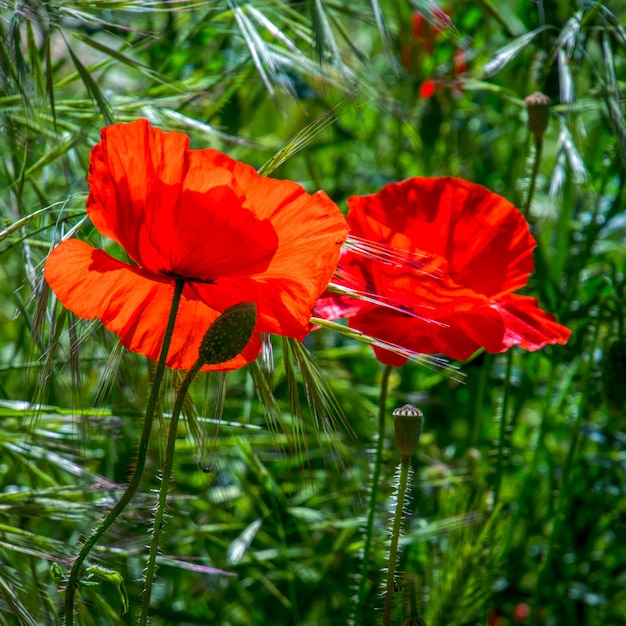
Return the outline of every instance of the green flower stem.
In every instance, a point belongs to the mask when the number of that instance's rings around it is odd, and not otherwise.
[[[544,403],[539,430],[531,459],[521,480],[522,488],[516,499],[516,505],[510,522],[508,523],[504,542],[505,552],[509,553],[514,546],[516,534],[524,523],[525,518],[530,514],[529,504],[535,497],[535,483],[533,479],[537,474],[541,461],[542,456],[546,449],[544,443],[546,436],[553,424],[553,411],[557,411],[561,404],[560,402],[555,409],[552,405],[558,379],[557,372],[558,367],[556,360],[552,360],[546,382],[546,391],[544,395]]]
[[[543,148],[543,139],[535,136],[534,141],[534,147],[535,149],[533,157],[533,166],[531,174],[530,184],[526,200],[523,207],[522,214],[528,222],[530,215],[530,209],[535,190]]]
[[[138,489],[144,470],[152,424],[165,368],[165,364],[172,337],[177,314],[184,285],[184,281],[176,279],[174,292],[168,321],[147,407],[138,449],[136,464],[131,480],[119,501],[96,528],[85,542],[74,561],[67,581],[65,595],[65,620],[66,626],[73,626],[74,620],[74,599],[80,570],[86,559],[97,542],[127,506]]]
[[[152,587],[156,572],[156,561],[159,543],[167,502],[167,498],[173,465],[178,422],[188,390],[194,378],[204,363],[203,359],[199,359],[186,375],[178,389],[169,426],[164,465],[162,472],[161,482],[155,514],[145,581],[140,620],[140,626],[147,625]]]
[[[370,491],[370,497],[365,532],[365,540],[359,578],[359,585],[357,595],[357,602],[354,615],[354,623],[358,625],[362,623],[361,619],[365,597],[369,588],[367,584],[375,513],[382,462],[382,458],[385,428],[386,404],[388,392],[389,380],[392,370],[392,366],[387,365],[383,371],[381,383],[381,389],[379,399],[379,412],[378,435],[374,466]]]
[[[178,422],[191,383],[204,364],[221,364],[233,358],[243,350],[253,333],[256,322],[256,305],[251,302],[243,302],[227,309],[217,318],[205,333],[200,346],[198,359],[183,380],[177,393],[171,417],[163,469],[149,552],[140,620],[140,626],[146,626],[148,619],[152,588],[156,572],[156,562],[159,546],[159,542],[167,505],[167,498],[173,465]]]
[[[469,442],[470,447],[477,447],[481,428],[483,404],[488,376],[491,365],[491,354],[483,354],[483,363],[478,374],[478,379],[472,390],[473,394],[473,407],[470,431]]]
[[[501,488],[504,463],[505,450],[507,449],[506,441],[507,437],[507,421],[508,407],[510,396],[513,356],[513,352],[510,348],[506,357],[507,359],[504,390],[502,403],[500,429],[497,454],[493,502],[494,507],[498,502]]]
[[[391,622],[391,614],[395,587],[394,583],[395,571],[398,553],[398,547],[404,507],[404,503],[407,489],[410,465],[410,457],[402,455],[400,469],[400,476],[397,495],[397,500],[390,546],[385,598],[382,625],[385,626],[390,626]]]
[[[562,479],[556,502],[554,521],[544,561],[537,577],[537,582],[532,599],[529,617],[529,623],[534,623],[535,615],[544,596],[548,585],[547,581],[552,572],[553,562],[563,536],[565,526],[567,522],[567,510],[571,506],[574,495],[572,489],[572,483],[574,479],[572,472],[578,452],[582,443],[581,432],[584,420],[590,420],[590,397],[592,380],[591,376],[594,360],[594,356],[600,334],[602,324],[598,323],[595,328],[587,354],[587,359],[583,361],[581,369],[582,389],[582,395],[578,405],[577,417],[574,425],[567,455],[562,470]]]

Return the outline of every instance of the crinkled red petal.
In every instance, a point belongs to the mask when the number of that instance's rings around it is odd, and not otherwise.
[[[165,133],[151,126],[147,120],[142,119],[128,124],[118,124],[104,128],[101,133],[101,140],[92,150],[90,158],[89,180],[90,192],[87,203],[87,212],[92,222],[101,234],[119,243],[135,262],[157,272],[159,268],[149,266],[144,260],[144,255],[149,257],[159,239],[170,237],[171,230],[153,222],[155,216],[171,215],[177,207],[188,164],[188,137],[180,133]],[[157,241],[152,241],[155,234]]]
[[[364,308],[350,319],[350,326],[378,339],[416,353],[432,354],[441,353],[452,359],[465,360],[481,347],[492,353],[500,353],[516,345],[528,351],[535,351],[549,344],[565,344],[570,337],[571,331],[558,323],[553,315],[540,309],[535,298],[513,294],[490,302],[480,301],[459,303],[455,306],[435,310],[436,318],[414,317],[379,307]],[[374,346],[377,357],[385,364],[402,365],[406,359],[381,347]]]
[[[444,312],[437,310],[437,318],[417,317],[376,307],[358,314],[351,318],[349,323],[350,327],[357,329],[366,334],[414,353],[433,354],[443,354],[452,359],[465,360],[483,346],[490,352],[497,352],[501,350],[505,328],[500,315],[483,302],[479,302],[474,306],[468,306],[463,309],[451,308]],[[391,352],[384,359],[380,357],[389,351],[379,348],[375,348],[377,356],[382,362],[395,365],[400,358]]]
[[[124,347],[158,361],[170,311],[174,289],[174,280],[160,277],[114,259],[104,252],[77,240],[68,240],[58,245],[49,255],[45,268],[45,278],[63,305],[81,318],[100,319],[107,328],[119,335]],[[189,370],[197,359],[199,347],[205,332],[220,313],[200,300],[187,284],[183,291],[171,344],[166,363],[170,368]],[[226,363],[202,368],[208,370],[225,370],[238,368],[254,360],[258,355],[261,345],[256,332],[241,354]]]
[[[259,176],[253,168],[214,150],[188,150],[188,137],[179,133],[164,133],[143,119],[129,124],[111,126],[103,130],[102,140],[92,151],[88,212],[98,231],[121,244],[140,267],[168,277],[181,277],[198,283],[195,295],[201,297],[209,307],[222,311],[237,298],[251,299],[250,294],[254,293],[259,323],[266,331],[297,337],[304,336],[312,307],[330,280],[348,230],[345,220],[334,203],[322,191],[310,196],[299,184]]]
[[[502,317],[506,328],[502,351],[513,345],[519,346],[528,351],[534,351],[542,348],[548,344],[566,344],[571,334],[570,330],[557,322],[555,316],[539,308],[537,299],[530,297],[516,294],[512,294],[497,300],[492,305]]]
[[[525,285],[533,267],[532,252],[536,244],[521,213],[505,199],[479,185],[453,178],[427,178],[415,177],[402,182],[389,184],[376,194],[352,197],[348,201],[350,208],[348,219],[353,234],[413,252],[420,250],[438,255],[448,262],[449,275],[455,283],[491,297],[511,292]]]
[[[223,298],[225,302],[235,301],[247,293],[255,293],[258,325],[263,331],[299,338],[306,334],[313,306],[330,281],[348,230],[347,223],[334,203],[322,191],[310,195],[300,186],[290,181],[282,181],[261,177],[249,166],[220,155],[219,166],[230,169],[245,195],[246,203],[256,216],[271,223],[278,237],[278,246],[267,268],[261,273],[239,278],[226,277],[218,280],[215,285],[195,285],[197,292],[210,306],[218,306],[218,299]]]
[[[257,218],[244,204],[244,196],[234,180],[232,173],[216,164],[221,155],[214,150],[189,151],[187,135],[173,132],[164,133],[143,119],[129,124],[115,125],[103,129],[101,142],[93,149],[90,164],[88,214],[100,232],[120,243],[141,267],[166,275],[210,281],[219,276],[230,275],[248,275],[262,272],[268,265],[277,247],[277,236],[269,221]]]

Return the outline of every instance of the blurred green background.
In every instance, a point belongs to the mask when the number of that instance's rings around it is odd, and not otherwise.
[[[89,152],[104,125],[145,117],[163,129],[187,132],[193,148],[214,147],[279,178],[295,179],[311,191],[322,188],[343,208],[348,196],[376,192],[384,183],[416,175],[454,175],[485,185],[525,211],[538,242],[535,272],[526,291],[574,332],[567,346],[479,356],[453,370],[413,362],[391,374],[387,411],[409,402],[422,408],[426,419],[413,477],[398,569],[406,573],[399,586],[394,623],[440,625],[618,625],[626,614],[626,340],[624,336],[626,11],[621,2],[516,0],[439,3],[422,0],[286,1],[0,1],[0,619],[0,624],[61,624],[62,582],[80,541],[116,500],[131,470],[154,364],[121,348],[113,334],[62,310],[42,280],[43,263],[51,247],[70,231],[98,246],[103,242],[84,216]],[[383,369],[367,345],[322,329],[305,339],[308,354],[274,338],[272,358],[234,373],[203,375],[194,383],[176,453],[175,478],[152,605],[153,625],[350,624],[353,619]],[[162,401],[162,427],[153,433],[148,470],[133,505],[96,548],[84,576],[77,622],[83,625],[134,624],[172,395],[180,376],[170,373]],[[371,583],[359,623],[376,624],[379,618],[397,462],[389,418],[374,525]],[[525,98],[537,90],[551,98],[550,123],[540,146],[529,131]],[[122,615],[123,589],[132,608]]]

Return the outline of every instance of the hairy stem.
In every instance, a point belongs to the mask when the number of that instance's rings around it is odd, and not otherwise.
[[[74,561],[67,581],[64,601],[66,626],[73,626],[74,620],[74,599],[81,567],[97,542],[127,506],[136,492],[141,481],[148,449],[150,434],[165,368],[165,364],[170,345],[184,284],[183,280],[176,280],[172,304],[159,359],[153,381],[138,448],[136,464],[129,484],[117,503],[95,529],[83,545]]]
[[[172,471],[178,423],[186,395],[193,380],[203,364],[203,360],[199,359],[185,376],[177,393],[169,426],[164,465],[162,472],[161,482],[155,514],[153,530],[150,544],[149,557],[146,573],[140,620],[140,626],[144,626],[147,624],[152,587],[156,572],[156,561],[159,543],[167,502],[167,498]]]
[[[541,138],[535,138],[535,151],[533,161],[533,168],[532,170],[530,184],[526,200],[522,212],[526,220],[529,220],[531,203],[534,195],[541,157],[542,154],[543,142]]]
[[[513,351],[509,350],[506,357],[507,359],[505,379],[501,413],[500,431],[498,444],[493,501],[494,506],[498,503],[503,476],[505,455],[508,448],[508,424],[507,420],[511,386],[511,381],[513,357]]]
[[[370,491],[370,495],[365,532],[365,539],[359,579],[359,585],[357,595],[357,602],[354,614],[354,624],[363,623],[361,619],[365,597],[369,589],[367,584],[375,513],[382,462],[382,458],[385,428],[386,404],[388,392],[389,380],[392,370],[392,366],[387,365],[383,371],[379,401],[378,437]]]
[[[398,554],[398,548],[406,493],[408,482],[410,463],[410,458],[402,455],[400,469],[400,477],[398,487],[396,507],[390,547],[383,617],[382,622],[383,626],[390,626],[391,622],[391,615],[395,586],[394,582],[395,576],[395,570]]]

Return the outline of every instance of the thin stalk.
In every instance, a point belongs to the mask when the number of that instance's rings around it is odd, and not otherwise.
[[[299,600],[298,591],[295,584],[296,576],[296,572],[292,566],[291,568],[289,546],[284,521],[285,517],[281,513],[281,503],[275,492],[272,492],[273,510],[273,514],[277,519],[276,527],[280,548],[280,556],[287,575],[287,580],[288,596],[291,612],[291,623],[296,626],[301,624],[299,616]]]
[[[580,446],[582,425],[585,420],[590,420],[589,409],[590,402],[589,398],[591,389],[591,374],[595,352],[600,332],[600,321],[594,331],[588,354],[588,359],[584,364],[582,375],[583,386],[581,399],[578,406],[578,413],[572,434],[568,451],[562,470],[562,483],[559,491],[555,517],[545,559],[537,578],[537,584],[533,595],[529,617],[529,623],[533,623],[534,618],[546,587],[546,580],[551,571],[553,561],[563,535],[563,527],[566,522],[566,512],[572,501],[571,483],[573,479],[572,470]]]
[[[245,347],[252,335],[256,321],[256,305],[251,302],[244,302],[228,308],[214,321],[205,334],[200,345],[198,359],[183,380],[177,392],[170,422],[164,463],[150,546],[140,620],[141,626],[147,625],[153,583],[156,572],[156,562],[161,532],[163,526],[169,488],[173,465],[178,421],[191,383],[204,364],[210,365],[224,363],[240,353]]]
[[[148,449],[150,434],[165,368],[165,364],[170,345],[184,284],[183,280],[176,280],[171,308],[159,359],[155,373],[149,398],[138,448],[137,458],[134,471],[129,484],[117,503],[100,523],[85,542],[74,561],[67,582],[64,601],[66,626],[73,626],[74,620],[74,599],[81,567],[97,542],[127,506],[136,492],[141,481]]]
[[[365,540],[359,578],[359,585],[357,593],[357,602],[354,614],[354,623],[358,625],[361,621],[364,601],[368,590],[367,584],[375,513],[382,462],[385,427],[386,409],[389,381],[392,370],[392,366],[387,365],[383,371],[379,401],[378,437],[375,455],[375,460],[371,483],[369,504],[365,532]]]
[[[167,502],[167,498],[173,465],[178,422],[188,390],[194,378],[204,363],[204,359],[199,359],[185,376],[177,392],[170,422],[160,489],[155,514],[145,581],[140,620],[140,626],[144,626],[147,624],[152,587],[156,572],[156,561],[159,543]]]
[[[505,384],[502,403],[500,429],[497,455],[495,479],[494,490],[493,505],[495,506],[499,499],[500,492],[502,481],[502,476],[507,433],[507,421],[508,407],[510,395],[513,356],[513,351],[509,350],[507,354],[507,361],[505,379]]]
[[[469,443],[470,447],[477,447],[481,427],[483,404],[488,375],[491,365],[491,360],[490,355],[485,354],[483,358],[484,359],[478,375],[478,381],[473,387],[473,412],[470,431]]]
[[[395,584],[394,586],[395,570],[398,554],[398,547],[408,481],[410,465],[410,458],[407,456],[401,456],[400,473],[395,514],[390,546],[385,598],[382,625],[385,626],[390,626]]]
[[[506,551],[510,550],[516,532],[525,517],[530,514],[528,502],[533,500],[534,492],[533,479],[538,470],[542,455],[545,450],[545,438],[553,424],[551,402],[554,396],[557,380],[557,364],[553,359],[547,380],[544,404],[539,431],[530,464],[522,480],[522,487],[517,499],[514,513],[508,527],[504,543]]]
[[[534,195],[541,157],[542,153],[543,143],[542,139],[535,137],[535,151],[533,161],[533,167],[531,175],[530,185],[525,203],[522,212],[523,215],[527,221],[529,220],[531,203]]]

